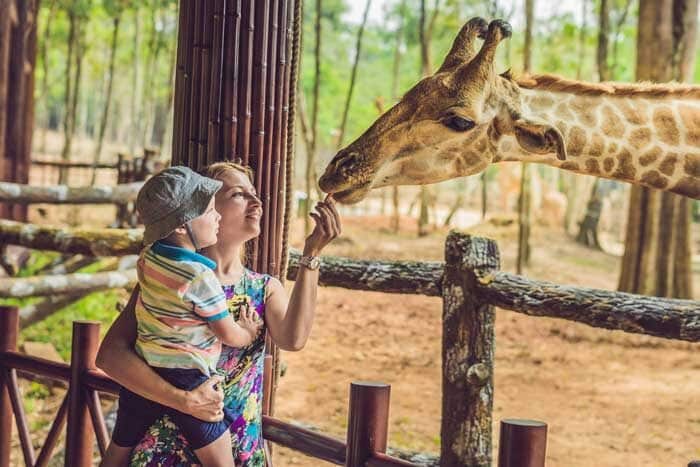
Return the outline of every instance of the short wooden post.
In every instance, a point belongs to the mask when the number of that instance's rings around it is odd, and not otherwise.
[[[95,437],[88,406],[87,395],[83,382],[86,370],[96,368],[95,359],[99,344],[99,323],[92,321],[74,321],[73,328],[71,358],[71,378],[69,384],[69,403],[65,458],[65,467],[92,467],[92,456]]]
[[[11,438],[12,432],[13,412],[9,392],[7,387],[10,382],[10,375],[0,360],[0,467],[6,467],[10,465]],[[0,306],[0,351],[16,351],[17,347],[17,338],[19,330],[19,309],[14,306]]]
[[[270,415],[271,389],[272,389],[273,377],[272,371],[273,369],[273,356],[269,354],[264,357],[263,385],[263,402],[262,411],[264,415]]]
[[[441,466],[490,466],[492,462],[492,432],[494,333],[495,312],[493,307],[481,301],[475,291],[477,282],[488,281],[491,273],[499,268],[499,255],[496,243],[491,240],[469,236],[452,230],[446,241],[445,260],[445,272],[442,285],[443,308],[442,359],[442,375]]]
[[[501,421],[500,430],[499,450],[498,467],[545,467],[546,445],[547,425],[541,421],[527,420],[507,419]]]
[[[347,438],[346,467],[363,467],[373,452],[385,452],[387,447],[390,394],[390,385],[372,382],[352,382],[350,389],[350,399]]]

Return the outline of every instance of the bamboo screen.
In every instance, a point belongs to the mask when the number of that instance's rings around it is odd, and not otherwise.
[[[285,195],[285,182],[291,172],[292,132],[294,92],[296,53],[299,35],[299,22],[301,7],[292,0],[181,0],[180,7],[176,79],[175,86],[175,112],[172,165],[186,165],[198,170],[213,162],[228,160],[250,165],[254,171],[256,188],[263,202],[262,234],[249,249],[249,266],[258,271],[279,276],[286,233],[283,216],[289,201]]]
[[[36,12],[39,0],[6,0],[0,3],[0,180],[24,184],[28,183],[34,110],[34,68],[36,56]],[[0,218],[7,218],[26,222],[27,214],[27,207],[18,204],[0,203]]]

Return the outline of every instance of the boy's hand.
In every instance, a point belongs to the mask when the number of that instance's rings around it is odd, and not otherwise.
[[[262,326],[262,321],[258,317],[256,311],[247,305],[243,305],[240,309],[240,313],[239,318],[237,322],[238,325],[249,333],[251,337],[251,342],[256,338]]]

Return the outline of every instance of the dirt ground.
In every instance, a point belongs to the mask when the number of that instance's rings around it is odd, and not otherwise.
[[[494,458],[497,454],[499,421],[506,418],[530,418],[548,423],[547,466],[680,466],[700,457],[700,360],[697,356],[700,345],[597,329],[563,320],[531,317],[498,309],[496,325],[495,399],[494,408]],[[322,287],[312,337],[303,352],[282,354],[287,367],[278,392],[276,417],[304,422],[342,439],[346,430],[349,383],[356,380],[379,380],[391,385],[390,446],[433,452],[439,451],[440,407],[440,382],[441,300],[437,298],[352,291]],[[560,283],[614,289],[619,271],[618,258],[602,252],[593,252],[572,242],[563,232],[535,227],[532,264],[526,276]],[[386,218],[344,218],[345,235],[329,249],[328,254],[368,258],[441,259],[445,231],[437,231],[423,239],[415,238],[413,221],[407,219],[399,238],[390,237]],[[497,228],[487,224],[470,230],[499,240],[504,270],[514,271],[516,229],[514,225]],[[277,446],[274,465],[291,466],[321,466],[326,464]],[[700,273],[696,263],[694,279],[696,295],[700,289]],[[301,233],[298,225],[292,243],[300,246]]]

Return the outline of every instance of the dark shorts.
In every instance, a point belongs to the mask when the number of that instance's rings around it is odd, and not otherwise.
[[[112,436],[112,441],[117,445],[123,447],[133,447],[139,443],[150,426],[164,414],[168,414],[180,430],[194,450],[201,448],[218,439],[223,433],[227,431],[234,419],[234,414],[229,409],[224,409],[224,419],[219,422],[206,422],[144,398],[124,388],[121,388],[116,424]],[[195,369],[185,369],[153,368],[158,374],[177,388],[185,390],[192,390],[206,381],[208,377]]]

